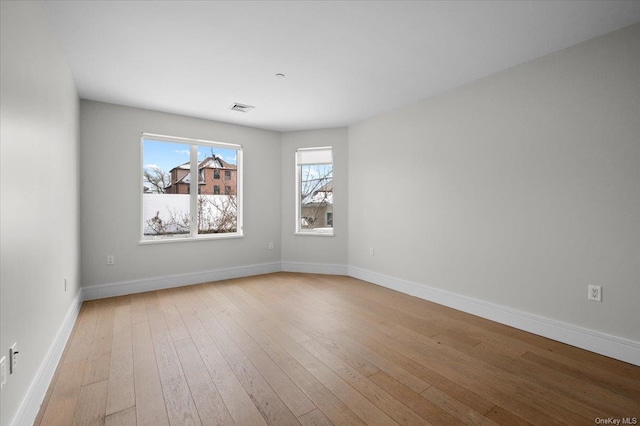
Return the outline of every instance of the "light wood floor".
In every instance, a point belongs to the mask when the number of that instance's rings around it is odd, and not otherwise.
[[[169,424],[304,425],[486,424],[593,425],[596,418],[640,417],[640,368],[351,278],[301,274],[280,273],[85,302],[36,422],[43,425],[164,425]]]

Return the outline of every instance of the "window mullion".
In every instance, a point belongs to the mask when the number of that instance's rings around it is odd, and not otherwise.
[[[196,237],[198,234],[198,193],[199,181],[198,158],[198,145],[190,145],[190,222],[190,233],[192,237]]]
[[[301,167],[298,165],[296,165],[296,229],[295,227],[296,232],[301,232],[301,195],[300,197],[301,191]]]

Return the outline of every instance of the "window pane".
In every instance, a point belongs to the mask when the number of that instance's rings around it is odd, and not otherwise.
[[[198,234],[226,233],[237,232],[238,228],[237,223],[237,150],[205,146],[198,146],[198,166],[201,173],[202,179],[199,183],[200,189],[198,197]],[[226,190],[221,195],[221,186]]]
[[[316,230],[329,229],[333,227],[333,217],[332,164],[309,164],[300,166],[300,219],[300,230]]]
[[[143,235],[150,238],[186,234],[190,232],[189,196],[190,174],[189,166],[190,156],[189,145],[144,139],[143,146]]]

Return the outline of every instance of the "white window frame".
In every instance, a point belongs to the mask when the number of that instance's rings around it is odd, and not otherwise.
[[[295,215],[295,235],[306,236],[315,236],[334,237],[334,230],[333,223],[330,229],[325,228],[317,229],[301,229],[301,177],[302,179],[301,171],[303,165],[314,164],[331,164],[334,171],[333,164],[333,150],[332,146],[322,147],[302,148],[296,149],[295,158],[296,181],[295,188],[295,196],[296,200]],[[322,151],[329,151],[330,162]],[[331,198],[335,201],[335,195]]]
[[[190,150],[190,172],[198,168],[198,146],[223,148],[236,150],[237,154],[236,169],[236,192],[237,214],[236,222],[237,226],[236,232],[230,233],[208,234],[198,234],[197,212],[199,179],[190,179],[190,230],[188,234],[161,236],[144,236],[143,197],[145,191],[140,191],[140,236],[139,244],[147,244],[194,241],[240,238],[244,237],[243,230],[243,150],[242,145],[212,141],[147,133],[142,133],[140,147],[140,177],[139,182],[143,182],[144,162],[144,143],[146,139],[164,142],[185,144]]]

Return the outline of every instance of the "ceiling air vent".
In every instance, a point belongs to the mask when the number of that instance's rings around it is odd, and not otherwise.
[[[250,111],[256,107],[248,105],[247,105],[239,103],[234,103],[230,108],[231,110],[241,112],[246,113]]]

